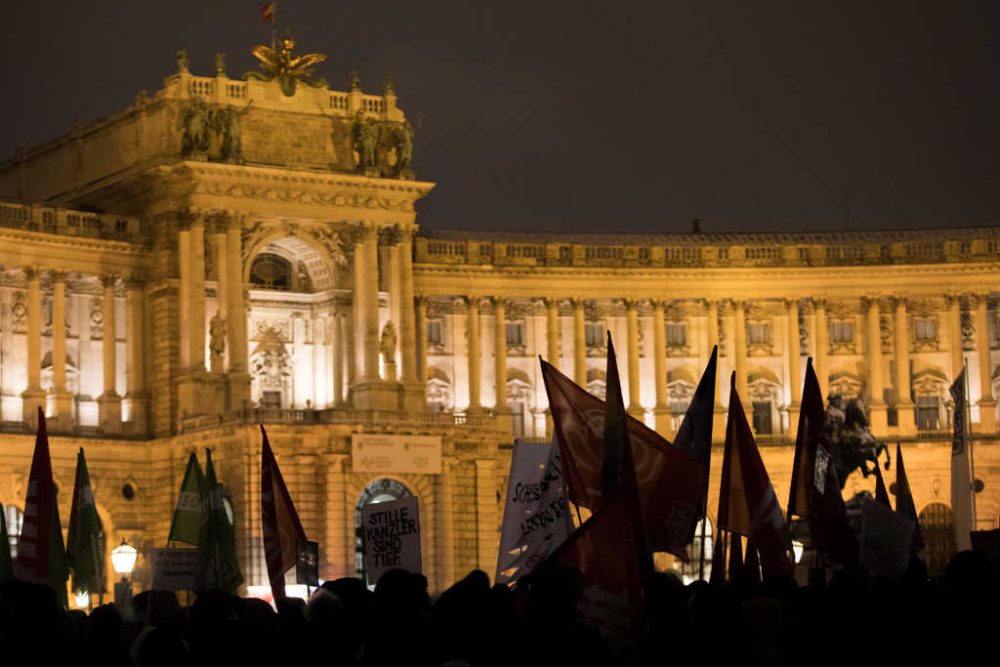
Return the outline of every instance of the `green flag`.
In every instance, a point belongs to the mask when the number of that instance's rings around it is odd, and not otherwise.
[[[206,449],[206,465],[203,490],[203,508],[204,516],[201,526],[200,548],[196,573],[196,589],[219,588],[233,594],[243,580],[236,554],[234,521],[226,507],[225,490],[216,477],[210,449]]]
[[[202,517],[202,506],[204,481],[202,472],[195,453],[191,452],[188,462],[174,514],[167,542],[174,541],[184,542],[194,546],[199,546]]]
[[[4,507],[0,504],[0,584],[8,580],[13,578],[13,566],[10,551],[10,545],[6,523]]]
[[[66,548],[68,564],[73,574],[72,587],[73,591],[85,591],[90,594],[103,592],[104,583],[103,559],[100,549],[100,540],[101,526],[92,491],[84,451],[81,447],[77,459],[76,475],[73,493]]]

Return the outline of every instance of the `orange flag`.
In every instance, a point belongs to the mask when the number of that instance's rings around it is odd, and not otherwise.
[[[719,529],[751,537],[758,550],[764,575],[791,575],[794,567],[790,558],[791,544],[786,522],[754,439],[735,386],[735,372],[732,376],[718,514]]]
[[[265,557],[273,598],[277,600],[285,597],[284,574],[296,564],[298,542],[306,540],[305,533],[271,449],[266,431],[261,424],[261,430],[263,439],[261,477],[261,511]]]

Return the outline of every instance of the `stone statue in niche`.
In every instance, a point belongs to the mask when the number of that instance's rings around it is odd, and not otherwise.
[[[222,160],[237,161],[242,157],[241,126],[242,117],[249,113],[252,106],[252,99],[242,110],[229,106],[212,110],[209,115],[211,129],[216,136],[219,156]]]
[[[414,179],[412,167],[413,153],[413,129],[409,122],[401,123],[376,119],[359,111],[353,122],[351,130],[351,138],[357,171],[370,176],[409,179]]]
[[[210,363],[212,372],[222,372],[223,356],[225,350],[226,328],[226,324],[225,320],[217,310],[210,321]]]
[[[397,343],[397,336],[395,327],[391,321],[388,321],[383,328],[380,339],[380,351],[382,355],[385,371],[385,379],[389,381],[396,381],[396,372],[395,355]]]

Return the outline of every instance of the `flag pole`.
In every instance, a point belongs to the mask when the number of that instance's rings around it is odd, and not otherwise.
[[[971,526],[974,531],[977,525],[976,510],[975,473],[973,444],[971,436],[971,397],[967,359],[963,358],[963,362],[965,377],[965,393],[966,397],[965,404],[965,423],[963,429],[963,438],[968,449],[969,456],[970,476],[971,512]]]

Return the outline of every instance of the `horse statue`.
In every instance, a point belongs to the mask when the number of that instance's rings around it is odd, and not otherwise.
[[[885,470],[890,466],[888,447],[873,436],[864,406],[860,399],[844,399],[838,395],[831,395],[828,401],[827,416],[823,431],[831,445],[831,453],[842,490],[849,475],[856,469],[860,469],[864,477],[873,474],[878,463],[880,454],[885,454]]]

